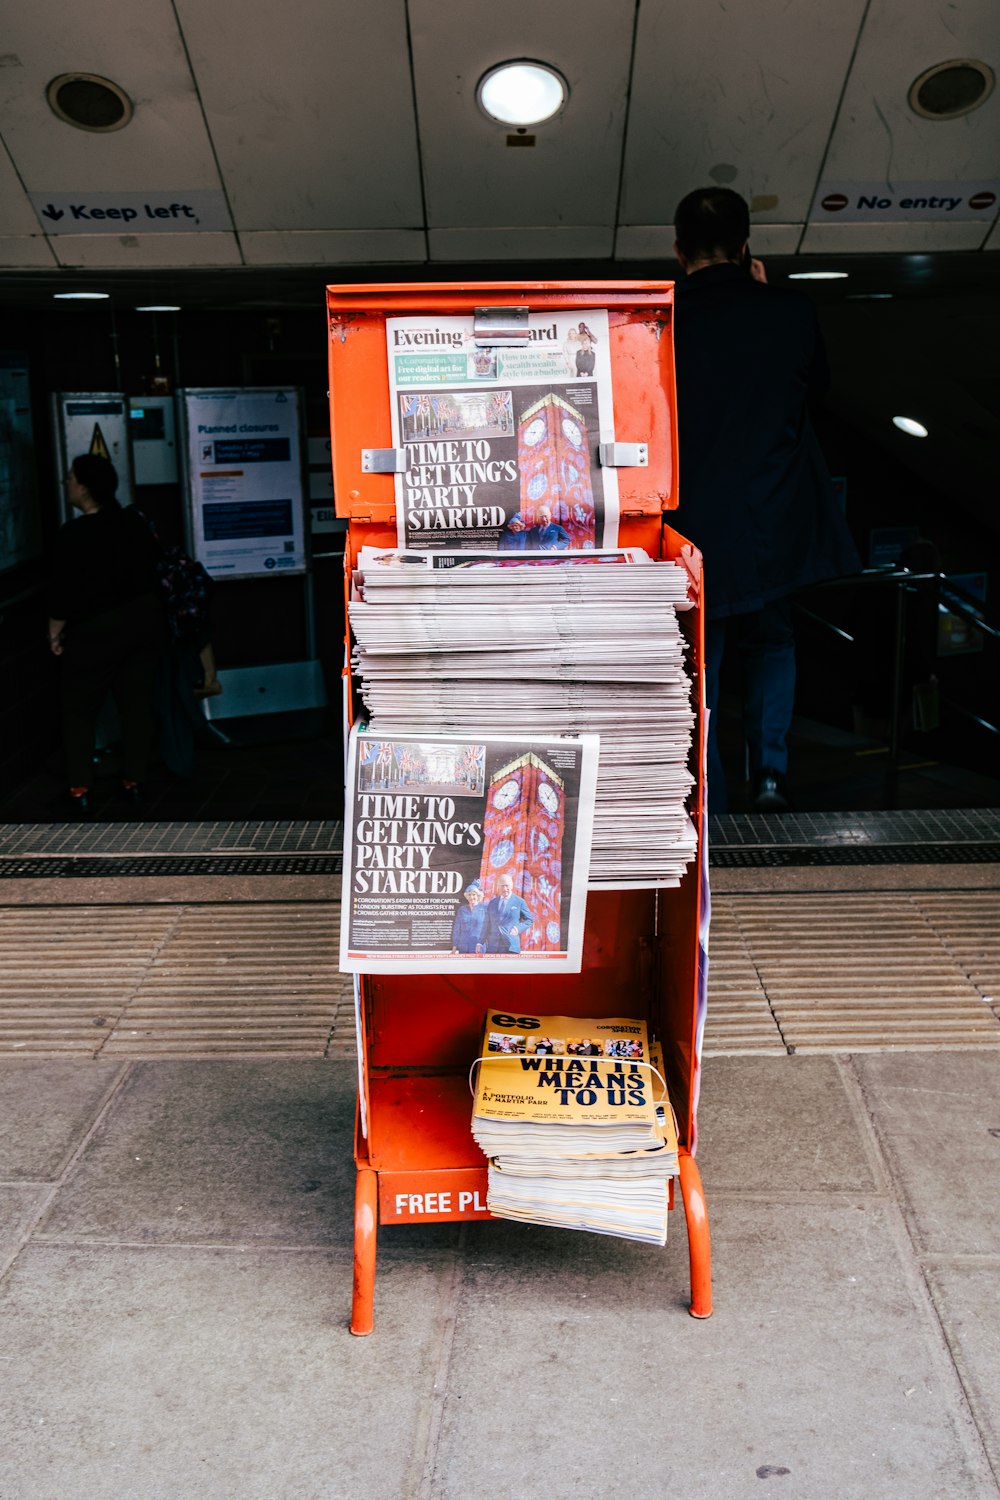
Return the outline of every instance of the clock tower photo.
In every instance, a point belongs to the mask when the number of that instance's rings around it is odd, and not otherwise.
[[[518,465],[520,476],[520,510],[527,526],[534,525],[536,509],[543,504],[550,508],[553,520],[570,534],[570,549],[578,550],[595,547],[595,512],[591,473],[591,461],[585,416],[557,393],[549,392],[523,411],[518,423]]]
[[[561,869],[563,837],[565,825],[564,780],[534,752],[527,752],[499,769],[490,779],[483,830],[483,851],[480,877],[484,888],[492,897],[499,875],[510,874],[514,892],[522,897],[533,915],[532,929],[522,937],[521,951],[561,951],[567,945],[561,922]]]

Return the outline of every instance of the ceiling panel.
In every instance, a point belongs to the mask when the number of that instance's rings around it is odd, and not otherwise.
[[[39,233],[39,222],[24,194],[15,168],[6,152],[0,149],[0,235],[21,236],[33,235]]]
[[[741,0],[740,4],[678,5],[675,0],[642,0],[626,148],[621,220],[626,224],[670,223],[679,198],[694,188],[714,182],[767,202],[756,209],[755,220],[785,223],[805,220],[866,0],[842,0],[835,6],[815,0],[790,5],[786,0]]]
[[[914,114],[906,100],[911,83],[926,69],[944,61],[963,58],[983,59],[997,69],[999,35],[996,0],[872,0],[851,71],[823,175],[827,181],[969,182],[997,177],[997,144],[1000,139],[1000,95],[996,92],[974,113],[949,121],[929,121]]]
[[[575,259],[607,259],[612,255],[613,233],[610,226],[541,226],[494,227],[479,229],[432,229],[428,236],[432,261],[484,260]]]
[[[801,234],[817,184],[866,195],[891,182],[921,185],[999,191],[1000,90],[970,116],[952,122],[922,122],[906,105],[907,88],[920,71],[949,58],[980,57],[1000,71],[995,0],[748,0],[684,6],[671,0],[408,0],[298,0],[276,13],[268,0],[142,0],[93,0],[86,8],[54,0],[7,5],[0,59],[0,267],[173,267],[218,265],[323,266],[534,259],[664,260],[671,258],[675,202],[695,185],[730,183],[752,201],[753,249],[771,255],[1000,249],[991,206],[977,222],[891,222],[844,223],[828,216]],[[534,146],[510,148],[507,128],[486,120],[475,103],[476,84],[490,65],[527,55],[554,64],[570,81],[569,102],[560,117],[534,129]],[[56,119],[45,102],[45,85],[66,70],[92,72],[116,80],[136,102],[132,123],[109,135],[80,131]],[[76,234],[78,205],[137,204],[140,224],[196,194],[211,202],[199,233],[117,234]]]
[[[218,0],[179,0],[178,10],[238,229],[260,230],[313,229],[421,228],[423,219],[408,55],[405,0],[297,0],[276,10],[272,0],[242,0],[238,7]]]
[[[414,69],[428,218],[430,229],[526,225],[613,225],[618,192],[622,137],[636,0],[504,0],[410,0]],[[568,80],[570,95],[562,115],[536,128],[534,148],[514,149],[507,145],[507,129],[487,119],[476,104],[476,87],[483,74],[496,63],[529,57],[555,66]]]
[[[919,253],[940,250],[958,251],[979,249],[983,240],[984,226],[976,222],[917,222],[882,223],[812,223],[807,228],[800,248],[803,254],[822,253],[912,252]]]
[[[0,265],[8,267],[53,267],[56,261],[48,240],[39,234],[31,236],[14,236],[0,235]]]
[[[147,0],[139,7],[120,0],[101,0],[85,6],[69,6],[62,0],[32,0],[5,8],[3,45],[5,52],[18,58],[18,65],[0,68],[0,132],[27,192],[180,191],[219,187],[219,178],[169,0]],[[81,130],[58,119],[46,103],[45,88],[56,75],[74,71],[93,73],[115,81],[135,103],[135,116],[125,128],[107,134]]]
[[[630,225],[620,227],[616,236],[615,257],[622,260],[640,260],[658,258],[673,259],[674,225]],[[751,228],[751,243],[755,256],[795,254],[802,233],[802,225],[761,223],[754,218]]]
[[[198,233],[166,233],[151,235],[74,235],[55,238],[52,242],[60,264],[67,267],[100,268],[130,268],[184,266],[239,266],[242,262],[236,235],[216,232]]]
[[[383,230],[270,231],[244,231],[239,238],[247,265],[319,265],[328,264],[356,265],[399,262],[422,263],[427,259],[426,239],[422,230]]]

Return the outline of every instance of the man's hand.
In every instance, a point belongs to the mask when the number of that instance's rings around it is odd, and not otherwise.
[[[750,273],[752,279],[763,284],[767,284],[767,277],[765,265],[760,259],[752,258],[750,264]]]

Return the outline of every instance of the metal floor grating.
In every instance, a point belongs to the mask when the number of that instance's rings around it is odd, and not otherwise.
[[[340,873],[343,824],[338,820],[273,822],[144,823],[0,825],[0,879],[75,878],[285,875],[326,875]]]
[[[342,861],[341,854],[247,854],[172,855],[93,855],[0,857],[0,879],[169,877],[178,876],[324,875],[341,873]]]
[[[753,848],[818,849],[852,848],[858,850],[888,846],[898,849],[908,846],[1000,845],[1000,808],[847,812],[843,811],[773,814],[726,814],[709,817],[709,849],[713,858],[724,850]]]
[[[890,812],[840,812],[772,815],[758,814],[727,814],[709,818],[709,867],[719,869],[774,868],[843,866],[985,864],[1000,863],[1000,809],[945,809]]]
[[[271,855],[282,854],[329,853],[341,850],[344,825],[339,820],[291,821],[236,820],[216,822],[148,822],[29,824],[0,824],[0,857],[143,855],[246,854]]]
[[[986,864],[1000,863],[1000,842],[992,843],[876,844],[864,846],[816,847],[765,847],[709,848],[709,866],[716,869],[842,866]]]

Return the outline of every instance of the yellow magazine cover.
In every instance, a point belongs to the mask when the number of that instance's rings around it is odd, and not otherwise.
[[[657,1132],[656,1103],[664,1089],[651,1068],[647,1028],[642,1020],[621,1017],[579,1018],[560,1016],[516,1016],[492,1012],[486,1016],[475,1080],[474,1118],[478,1121],[503,1121],[511,1124],[613,1127],[620,1126],[640,1127],[652,1142]]]

